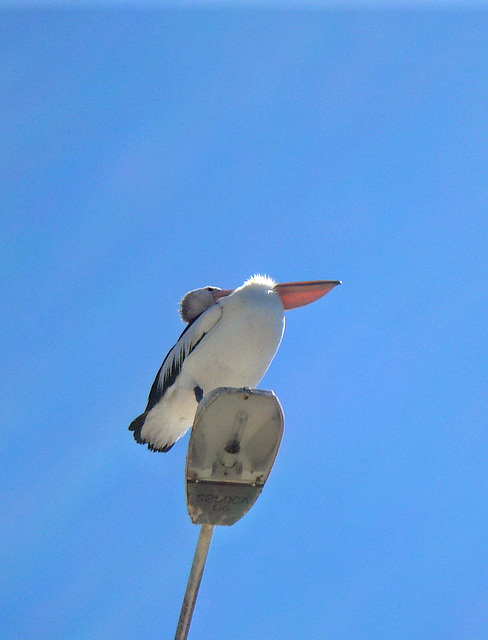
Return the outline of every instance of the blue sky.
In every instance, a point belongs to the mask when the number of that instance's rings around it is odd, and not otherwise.
[[[215,532],[189,638],[332,638],[336,640],[485,640],[488,628],[487,397],[488,13],[484,10],[240,10],[108,9],[1,10],[0,150],[3,398],[1,541],[2,636],[7,640],[144,640],[173,637],[198,533],[186,514],[183,478],[187,436],[167,454],[153,454],[135,443],[126,427],[143,409],[155,372],[181,330],[176,304],[187,290],[208,284],[230,288],[259,271],[279,280],[342,279],[343,285],[315,304],[289,313],[283,343],[260,387],[275,390],[285,410],[285,433],[273,472],[258,502],[241,522]]]

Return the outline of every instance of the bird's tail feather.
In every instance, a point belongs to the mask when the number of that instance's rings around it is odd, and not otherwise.
[[[129,425],[128,429],[133,432],[134,439],[141,444],[147,444],[149,450],[157,452],[166,452],[170,450],[174,444],[174,442],[168,445],[161,447],[156,446],[147,441],[142,435],[142,431],[148,412],[145,412],[139,416]]]
[[[134,438],[138,443],[145,444],[145,440],[143,439],[141,434],[145,421],[147,413],[145,412],[139,416],[135,419],[132,422],[128,428],[131,431],[133,431]]]

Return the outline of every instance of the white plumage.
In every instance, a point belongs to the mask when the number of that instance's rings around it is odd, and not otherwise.
[[[208,287],[191,292],[184,297],[181,304],[182,319],[190,323],[183,332],[178,341],[165,358],[151,389],[145,412],[133,421],[130,426],[136,440],[154,451],[168,451],[179,438],[191,427],[198,402],[206,393],[220,386],[255,387],[266,372],[279,346],[284,331],[284,309],[305,304],[323,295],[335,285],[338,281],[317,281],[313,283],[294,283],[279,285],[269,278],[255,275],[234,291]],[[289,303],[291,289],[300,291],[301,301]],[[304,301],[304,289],[311,290],[311,284],[315,292]],[[318,294],[319,284],[323,287]]]

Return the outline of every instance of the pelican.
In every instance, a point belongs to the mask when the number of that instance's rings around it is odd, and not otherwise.
[[[206,393],[220,386],[243,387],[255,387],[266,372],[280,344],[284,329],[284,311],[308,304],[322,297],[341,282],[325,280],[276,284],[270,277],[255,275],[234,291],[209,286],[191,291],[184,296],[180,304],[180,316],[187,325],[161,365],[150,391],[145,411],[128,426],[138,443],[146,444],[151,451],[167,452],[192,425],[198,403]]]

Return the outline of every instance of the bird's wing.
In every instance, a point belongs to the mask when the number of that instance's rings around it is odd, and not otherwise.
[[[157,374],[150,391],[148,399],[148,403],[145,411],[146,413],[154,407],[164,395],[167,389],[173,385],[180,372],[183,365],[184,361],[206,335],[218,322],[222,316],[223,310],[221,304],[215,304],[210,307],[193,322],[186,327],[180,336],[177,342],[167,354]]]

